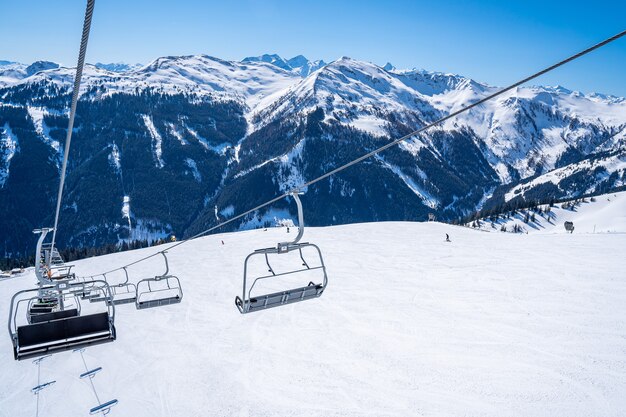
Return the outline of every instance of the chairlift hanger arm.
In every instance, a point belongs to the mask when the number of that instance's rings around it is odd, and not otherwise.
[[[304,233],[304,228],[303,209],[302,204],[298,195],[300,192],[293,192],[289,195],[295,200],[297,206],[298,216],[298,233],[294,240],[290,242],[279,243],[277,247],[279,250],[279,252],[287,252],[291,246],[296,246],[301,239]]]

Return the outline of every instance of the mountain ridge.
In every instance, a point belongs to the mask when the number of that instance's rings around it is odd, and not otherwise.
[[[274,54],[232,62],[205,55],[163,56],[139,68],[118,72],[91,65],[85,68],[69,170],[65,210],[67,235],[59,234],[64,244],[87,245],[117,242],[136,236],[185,236],[216,224],[215,212],[236,213],[255,205],[496,91],[495,87],[461,76],[421,70],[390,70],[345,56],[303,76],[296,66],[310,61],[298,56],[286,61]],[[511,202],[506,196],[537,199],[616,189],[626,183],[623,161],[626,156],[626,100],[599,94],[586,95],[559,87],[520,87],[424,134],[412,138],[357,167],[309,190],[319,200],[312,203],[310,221],[317,225],[384,220],[424,220],[431,211],[448,221],[482,208]],[[54,197],[73,76],[72,68],[44,69],[17,81],[0,81],[0,194],[5,198],[0,208],[9,219],[30,207],[22,225],[0,223],[0,230],[12,238],[4,247],[18,246],[15,228],[25,231],[45,224]],[[235,228],[274,222],[275,213],[289,217],[291,208],[282,202],[277,207],[242,220]],[[31,180],[45,197],[36,200],[25,194],[23,181]],[[532,182],[558,169],[570,174]],[[44,181],[33,173],[46,172]]]

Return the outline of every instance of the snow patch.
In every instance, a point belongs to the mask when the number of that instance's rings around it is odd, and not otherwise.
[[[114,142],[111,147],[111,152],[108,157],[110,164],[114,167],[115,171],[119,174],[121,170],[121,157],[120,152],[118,147]]]
[[[205,138],[201,136],[198,132],[191,128],[186,127],[189,133],[206,149],[212,151],[217,154],[224,155],[228,149],[232,147],[229,143],[223,143],[215,146],[210,144],[210,142]]]
[[[171,123],[166,123],[167,128],[168,126],[169,131],[183,146],[188,144],[188,142],[187,142],[174,124],[170,122]]]
[[[18,151],[19,153],[19,144],[17,136],[12,131],[8,123],[5,123],[4,127],[0,131],[0,188],[3,188],[9,176],[11,160]]]
[[[251,218],[241,224],[238,230],[245,230],[261,228],[268,226],[279,226],[296,227],[290,213],[287,209],[277,209],[273,208],[261,214],[257,213],[253,214]]]
[[[50,131],[49,127],[44,123],[44,116],[50,113],[45,108],[27,106],[27,111],[33,121],[37,135],[43,140],[43,142],[54,150],[56,156],[54,160],[58,168],[60,168],[62,148],[61,144],[49,135]]]
[[[143,120],[146,127],[152,139],[152,147],[153,153],[155,160],[156,167],[163,168],[165,164],[162,158],[162,138],[156,128],[152,119],[149,115],[142,115]]]
[[[234,209],[235,210],[233,205],[230,205],[226,207],[219,212],[223,219],[226,218],[232,217],[234,213]]]
[[[129,233],[133,234],[132,233],[131,213],[130,202],[130,196],[124,196],[123,199],[122,210],[121,208],[122,213],[122,217],[128,221],[128,225]]]
[[[186,158],[185,160],[185,164],[191,169],[191,172],[195,179],[198,183],[202,182],[202,177],[197,167],[196,161],[190,158]]]
[[[437,209],[440,205],[440,201],[435,197],[431,194],[415,183],[415,182],[411,177],[407,175],[398,167],[387,162],[381,157],[378,154],[376,157],[383,165],[383,166],[391,171],[401,179],[407,186],[412,191],[424,202],[424,204],[433,209]]]

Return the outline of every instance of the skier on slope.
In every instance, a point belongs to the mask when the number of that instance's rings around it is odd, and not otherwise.
[[[451,241],[448,234],[446,232],[446,240],[444,241],[448,242],[452,242]]]

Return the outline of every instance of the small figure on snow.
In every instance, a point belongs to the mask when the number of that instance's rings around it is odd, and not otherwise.
[[[223,240],[221,240],[222,245],[224,245],[225,244]]]
[[[291,228],[287,227],[287,233],[290,233],[290,229]]]
[[[448,242],[452,242],[451,241],[448,234],[446,232],[446,240],[444,241]]]

